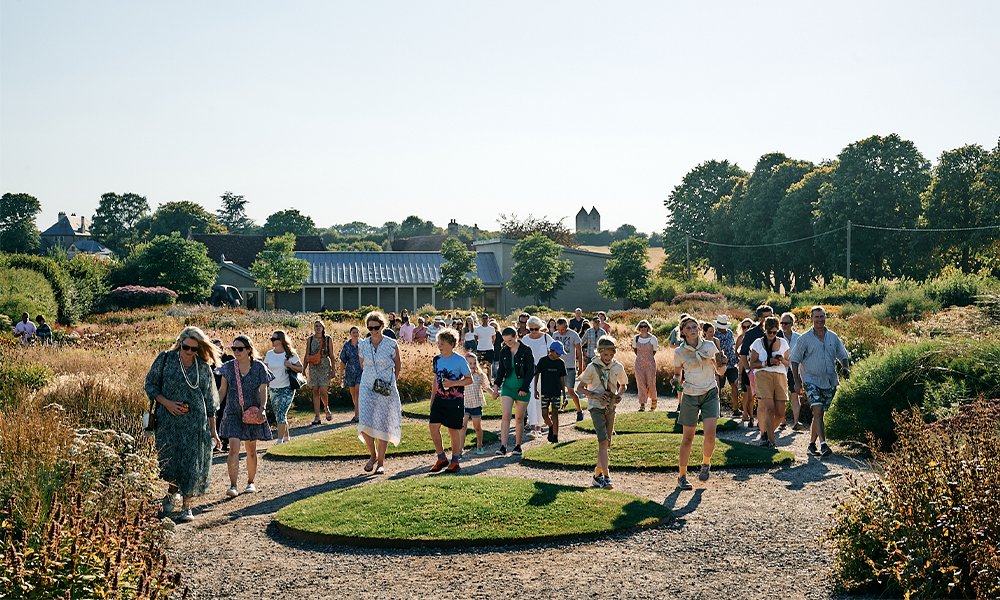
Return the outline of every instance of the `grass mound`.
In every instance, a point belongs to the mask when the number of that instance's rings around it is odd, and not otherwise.
[[[277,459],[293,460],[357,458],[368,457],[368,452],[365,445],[358,440],[356,427],[347,427],[326,433],[300,437],[279,445],[272,446],[267,452],[267,456]],[[403,423],[400,446],[388,445],[387,456],[400,456],[427,453],[434,451],[428,426],[423,424]],[[467,429],[465,448],[475,447],[475,433],[473,429]],[[495,442],[499,439],[495,433],[484,431],[484,446]],[[445,450],[450,450],[450,441],[447,429],[442,426],[442,437]]]
[[[468,477],[444,475],[406,479],[331,491],[285,506],[274,516],[279,528],[292,537],[320,543],[388,547],[435,546],[463,546],[532,543],[610,533],[617,530],[654,526],[670,516],[670,511],[659,503],[617,492],[555,484],[516,478],[473,476]]]
[[[414,418],[429,418],[430,414],[430,400],[418,402],[403,404],[402,409],[403,416]],[[483,419],[498,419],[502,418],[502,405],[499,398],[494,399],[487,392],[487,404],[483,409]],[[566,409],[560,412],[575,412],[575,406],[571,399]]]
[[[676,423],[678,412],[639,412],[618,414],[615,419],[615,431],[619,434],[650,433],[683,433],[683,427]],[[739,423],[727,418],[719,418],[717,422],[717,430],[732,430],[739,429]],[[575,427],[579,430],[595,434],[595,428],[592,420],[588,419],[575,424]],[[699,422],[696,430],[697,434],[703,434],[703,424]]]
[[[638,434],[623,434],[614,436],[610,451],[610,466],[615,469],[677,470],[682,435],[674,433],[642,433]],[[595,437],[559,444],[550,444],[526,450],[523,456],[523,462],[547,466],[594,468],[599,443]],[[751,466],[768,467],[794,462],[794,455],[788,452],[732,441],[717,439],[711,463],[713,467],[746,467]],[[697,438],[692,451],[693,463],[697,468],[700,458],[700,444]]]

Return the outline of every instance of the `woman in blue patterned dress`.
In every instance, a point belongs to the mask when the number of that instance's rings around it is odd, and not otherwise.
[[[345,343],[339,356],[340,362],[341,380],[344,386],[350,391],[354,407],[354,416],[351,422],[359,422],[358,408],[359,396],[359,385],[362,371],[359,356],[360,329],[356,326],[352,326],[350,330],[350,339]]]
[[[396,381],[401,368],[401,362],[395,340],[382,334],[387,322],[382,312],[374,311],[367,314],[365,321],[371,337],[360,341],[358,346],[362,372],[359,388],[359,411],[358,438],[368,446],[370,457],[363,470],[370,473],[374,467],[376,474],[383,474],[385,455],[389,441],[398,446],[401,439],[401,405]],[[373,390],[378,379],[388,385],[389,395],[385,396]]]
[[[227,463],[231,487],[226,492],[231,498],[238,495],[237,482],[239,470],[240,441],[244,444],[247,456],[248,483],[244,493],[257,492],[254,482],[257,468],[256,442],[272,440],[270,426],[266,421],[261,424],[248,424],[243,422],[244,409],[254,406],[259,407],[262,414],[266,414],[266,408],[269,384],[273,377],[263,362],[259,360],[253,345],[245,335],[236,336],[231,348],[236,358],[223,365],[220,370],[223,380],[218,393],[228,398],[221,426],[221,435],[229,440],[229,451]],[[242,390],[242,403],[240,399],[240,390]]]

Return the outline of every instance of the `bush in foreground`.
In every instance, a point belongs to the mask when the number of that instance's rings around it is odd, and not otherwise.
[[[1000,432],[997,427],[1000,402],[967,405],[959,416],[928,428],[918,414],[900,413],[895,414],[897,443],[892,454],[874,450],[872,478],[853,487],[848,498],[838,506],[825,538],[834,548],[835,558],[833,574],[838,586],[850,592],[874,592],[928,598],[994,598],[1000,595],[1000,503]]]

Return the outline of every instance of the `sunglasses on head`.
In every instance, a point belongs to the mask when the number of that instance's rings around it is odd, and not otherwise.
[[[186,344],[182,344],[182,349],[189,352],[197,352],[200,346],[196,345],[192,346]]]

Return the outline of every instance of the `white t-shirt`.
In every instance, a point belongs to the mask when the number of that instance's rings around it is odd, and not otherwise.
[[[286,357],[284,352],[276,353],[273,349],[266,353],[263,361],[274,378],[269,384],[270,389],[278,389],[291,386],[290,385],[287,369],[284,364]],[[298,356],[293,351],[293,355],[289,361],[293,364],[300,364]]]
[[[547,334],[543,334],[538,339],[532,339],[529,334],[521,338],[520,341],[531,349],[535,363],[536,365],[540,359],[548,354],[549,347],[554,340]]]
[[[637,335],[633,337],[633,348],[638,348],[638,344],[651,344],[654,351],[658,350],[658,341],[656,335],[651,335],[645,339],[641,335]]]
[[[474,335],[478,338],[477,345],[477,351],[486,351],[494,349],[493,336],[497,334],[496,330],[492,326],[486,325],[481,325],[475,328]]]
[[[764,337],[756,340],[751,344],[750,351],[757,353],[758,360],[762,362],[766,359],[766,353],[763,345]],[[772,357],[776,354],[786,357],[789,350],[789,346],[786,340],[782,338],[776,338],[779,343],[777,350],[772,352]],[[786,374],[786,369],[783,364],[775,366],[769,366],[762,369],[754,369],[754,373],[761,371],[766,371]]]

